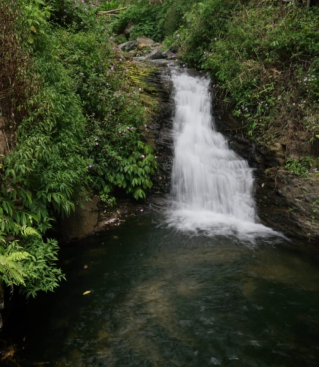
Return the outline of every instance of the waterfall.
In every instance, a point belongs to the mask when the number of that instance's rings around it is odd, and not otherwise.
[[[172,175],[172,207],[169,213],[169,224],[182,230],[203,231],[208,234],[234,234],[238,235],[275,233],[257,222],[253,195],[253,175],[248,163],[228,147],[227,141],[221,133],[217,132],[212,116],[211,96],[209,92],[210,78],[189,76],[188,71],[174,70],[171,75],[175,91],[175,115],[173,124],[175,152]]]

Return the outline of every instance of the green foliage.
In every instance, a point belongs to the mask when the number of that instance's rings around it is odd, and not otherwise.
[[[275,6],[240,9],[228,23],[227,32],[209,46],[213,51],[203,62],[204,67],[210,69],[216,76],[217,82],[223,90],[227,100],[231,102],[235,115],[243,118],[249,125],[248,129],[249,135],[258,137],[261,132],[273,125],[279,123],[279,118],[284,114],[292,116],[296,114],[305,116],[301,110],[305,110],[306,104],[311,103],[313,108],[318,108],[319,69],[316,64],[316,60],[319,53],[319,43],[314,41],[319,38],[318,27],[318,14],[314,12],[306,12],[302,9],[289,8],[282,10]],[[289,78],[289,88],[286,82]]]
[[[23,268],[27,276],[26,286],[23,290],[27,297],[31,296],[35,297],[38,291],[53,291],[58,286],[59,282],[65,278],[60,269],[56,268],[56,263],[58,259],[57,255],[59,247],[57,241],[50,239],[44,241],[39,238],[35,237],[24,245],[25,250],[29,255],[23,263]]]
[[[76,0],[78,1],[70,0],[45,0],[47,4],[49,4],[52,10],[50,20],[55,25],[59,25],[65,27],[70,27],[74,30],[85,29],[89,29],[95,26],[96,20],[96,14],[99,9],[97,1],[86,1]]]
[[[157,14],[157,8],[146,4],[145,6],[141,7],[138,5],[133,5],[129,6],[128,10],[121,12],[113,25],[113,30],[118,33],[123,33],[124,30],[129,23],[132,22],[135,24],[131,33],[131,39],[135,39],[140,36],[145,35],[143,36],[149,37],[157,41],[161,39],[162,35],[160,28],[157,25],[158,21]]]
[[[267,140],[267,136],[264,132],[279,125],[283,119],[298,119],[298,125],[317,135],[319,128],[315,115],[318,108],[319,77],[318,58],[319,52],[318,9],[313,8],[310,12],[301,7],[281,6],[281,2],[257,1],[249,0],[240,2],[233,0],[208,0],[204,2],[196,2],[189,11],[185,12],[184,23],[174,35],[168,38],[166,45],[174,43],[181,47],[181,56],[184,63],[208,70],[212,74],[219,96],[227,106],[233,110],[233,114],[241,119],[249,136],[253,139]]]
[[[309,157],[304,157],[300,159],[298,159],[288,158],[286,162],[287,163],[285,167],[289,171],[294,174],[301,177],[308,177],[309,175],[309,168],[310,168],[314,165],[315,161],[313,158]]]
[[[44,34],[47,27],[47,19],[50,15],[51,10],[50,6],[46,5],[44,1],[40,0],[23,0],[21,1],[24,6],[24,15],[25,17],[24,22],[26,22],[29,29],[28,43],[33,44],[37,34]]]
[[[183,14],[192,4],[195,0],[185,0],[175,1],[171,0],[155,2],[155,4],[151,4],[145,0],[138,0],[130,3],[127,10],[120,13],[119,17],[113,22],[113,31],[121,34],[130,23],[134,26],[131,33],[131,39],[135,39],[140,36],[145,36],[159,42],[162,41],[165,36],[168,36],[177,30],[180,25],[183,21]]]
[[[35,296],[38,291],[52,291],[64,277],[60,269],[56,269],[58,246],[56,241],[52,240],[45,242],[40,238],[32,236],[32,231],[24,231],[28,238],[23,247],[18,244],[18,241],[13,241],[6,246],[0,246],[0,269],[1,279],[8,285],[24,286],[23,291],[27,296]],[[0,240],[3,239],[0,232]]]
[[[219,101],[223,103],[225,108],[232,110],[234,115],[242,121],[245,133],[253,140],[265,143],[279,133],[283,121],[293,121],[297,129],[309,131],[309,139],[315,140],[315,136],[319,134],[319,105],[318,101],[319,91],[319,10],[317,6],[308,9],[301,4],[294,6],[277,1],[259,0],[197,0],[187,1],[181,0],[158,2],[154,5],[138,0],[134,0],[132,5],[115,23],[114,29],[118,31],[131,22],[134,26],[132,35],[135,31],[153,33],[143,28],[151,24],[152,29],[157,29],[158,40],[166,36],[164,43],[166,48],[172,45],[179,46],[178,59],[187,66],[210,71]],[[168,19],[172,19],[173,26],[167,27]]]
[[[123,7],[122,3],[120,1],[116,1],[113,0],[109,1],[105,1],[100,4],[100,10],[105,11],[113,10],[114,9],[118,9]]]
[[[7,284],[20,285],[27,296],[35,296],[38,291],[52,291],[64,277],[56,266],[58,246],[55,240],[42,239],[55,217],[70,214],[89,188],[100,192],[102,201],[111,206],[115,205],[114,190],[123,190],[137,199],[145,198],[147,189],[152,186],[151,177],[157,165],[150,147],[143,136],[146,130],[145,109],[142,105],[141,91],[134,80],[130,79],[128,69],[133,73],[136,69],[131,60],[126,60],[118,53],[107,30],[105,21],[95,16],[98,7],[86,3],[70,1],[50,1],[24,0],[21,7],[15,8],[21,13],[17,18],[16,37],[30,54],[31,62],[26,75],[23,68],[17,68],[24,75],[30,86],[22,101],[27,111],[17,125],[16,146],[6,157],[0,156],[0,278]],[[16,0],[5,0],[7,6]],[[16,104],[16,113],[22,107]]]
[[[111,44],[105,42],[105,27],[97,24],[93,31],[71,33],[61,29],[53,35],[60,42],[59,57],[75,82],[76,91],[79,96],[88,119],[84,144],[90,164],[90,174],[93,179],[91,185],[96,189],[108,194],[115,188],[122,188],[128,193],[132,193],[136,199],[144,198],[146,189],[151,187],[151,177],[156,167],[156,163],[150,147],[141,141],[141,135],[145,130],[145,111],[140,99],[141,90],[129,80],[129,74],[135,72],[136,68],[129,59],[125,59]],[[124,172],[124,167],[130,162],[135,161],[144,154],[145,158],[136,171]],[[73,54],[76,48],[76,55]]]
[[[17,241],[14,241],[7,247],[0,246],[0,272],[2,280],[8,285],[12,284],[17,285],[25,285],[25,279],[27,275],[24,268],[23,263],[30,255],[27,251],[22,251],[22,247],[18,246]]]

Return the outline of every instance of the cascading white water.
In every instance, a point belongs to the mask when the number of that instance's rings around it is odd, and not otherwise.
[[[172,176],[172,194],[173,202],[168,221],[173,226],[181,230],[202,231],[208,234],[229,234],[233,233],[240,235],[275,233],[257,222],[252,194],[253,186],[253,179],[252,170],[246,161],[238,156],[235,152],[229,149],[226,139],[216,131],[212,118],[211,103],[211,96],[208,90],[210,82],[208,78],[190,76],[187,71],[172,71],[172,79],[175,90],[175,104],[174,131],[175,153]]]

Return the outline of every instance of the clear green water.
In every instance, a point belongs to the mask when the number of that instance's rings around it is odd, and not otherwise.
[[[25,350],[21,352],[21,367],[46,362],[51,366],[96,367],[180,367],[233,366],[288,367],[319,366],[319,252],[303,247],[295,247],[276,238],[262,239],[254,245],[241,242],[235,238],[196,236],[178,232],[158,225],[163,220],[159,217],[144,216],[129,220],[121,226],[62,250],[63,267],[68,279],[53,295],[46,295],[29,303],[27,313],[23,318],[24,322]],[[90,295],[82,295],[90,289]]]

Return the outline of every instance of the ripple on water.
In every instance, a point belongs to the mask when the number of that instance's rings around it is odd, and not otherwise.
[[[311,250],[269,245],[261,240],[252,248],[231,237],[189,236],[164,227],[158,227],[147,217],[129,220],[122,226],[94,239],[86,239],[83,246],[62,250],[62,258],[73,257],[76,249],[78,257],[77,261],[66,262],[65,269],[68,279],[53,296],[48,295],[30,303],[28,317],[32,324],[26,334],[28,344],[23,356],[27,365],[47,360],[52,366],[119,367],[171,367],[175,366],[198,367],[213,365],[219,362],[227,367],[237,365],[266,367],[293,366],[316,366],[319,359],[317,345],[319,325],[319,296],[317,290],[319,271],[315,264],[317,254]],[[89,272],[83,271],[84,263],[89,265]],[[98,242],[108,242],[107,250]],[[93,292],[83,297],[83,292],[89,289]],[[143,226],[136,226],[136,221],[143,221]],[[113,237],[119,236],[121,245]]]

